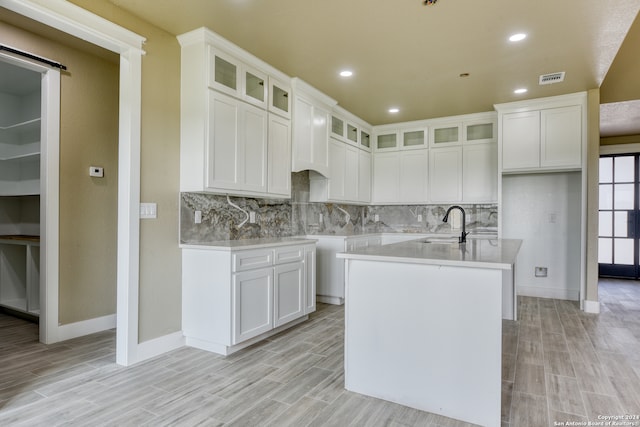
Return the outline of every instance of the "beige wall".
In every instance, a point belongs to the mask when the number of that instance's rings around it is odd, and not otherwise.
[[[140,255],[139,332],[139,341],[142,342],[181,330],[181,255],[178,245],[179,164],[180,76],[180,47],[175,37],[145,22],[118,8],[106,0],[71,0],[77,5],[136,33],[148,39],[144,46],[146,53],[142,58],[141,167],[141,202],[157,202],[158,219],[141,220]]]
[[[586,260],[586,299],[590,301],[598,301],[598,225],[599,193],[599,147],[600,133],[599,129],[600,97],[599,89],[593,89],[588,91],[588,104],[587,155],[587,234],[586,243],[587,247]]]
[[[14,18],[12,14],[1,14],[0,37],[4,43],[59,61],[68,67],[68,71],[61,74],[60,189],[60,226],[59,323],[66,324],[116,313],[116,237],[118,110],[118,68],[117,57],[99,56],[89,53],[22,29],[23,20]],[[102,166],[105,170],[105,179],[90,178],[87,171],[90,165]]]

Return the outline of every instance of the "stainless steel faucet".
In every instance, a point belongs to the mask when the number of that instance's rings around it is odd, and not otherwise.
[[[444,223],[448,222],[448,218],[451,211],[451,210],[455,209],[459,209],[462,213],[462,232],[458,240],[460,244],[461,243],[465,243],[466,241],[466,237],[468,233],[466,231],[466,215],[465,211],[462,207],[457,205],[452,205],[454,206],[449,207],[445,215],[442,220]]]

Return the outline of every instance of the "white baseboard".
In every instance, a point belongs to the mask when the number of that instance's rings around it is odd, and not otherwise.
[[[335,305],[343,305],[344,303],[344,298],[331,296],[316,295],[316,302],[325,303]]]
[[[599,314],[600,312],[600,306],[598,301],[584,300],[583,303],[583,309],[586,313]]]
[[[549,288],[529,286],[517,286],[517,295],[522,296],[567,300],[575,301],[579,301],[579,289],[567,289]]]
[[[59,326],[57,329],[57,341],[63,341],[111,329],[116,328],[116,314],[101,317]]]
[[[176,332],[147,341],[138,344],[135,364],[162,354],[176,349],[185,346],[185,339],[181,331]]]

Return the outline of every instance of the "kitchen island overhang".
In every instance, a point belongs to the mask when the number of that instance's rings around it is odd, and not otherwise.
[[[345,262],[346,301],[345,314],[345,387],[349,390],[465,421],[486,426],[500,426],[501,378],[501,336],[503,312],[503,281],[513,279],[516,258],[521,242],[517,240],[472,239],[463,246],[456,244],[436,244],[412,241],[338,254]]]

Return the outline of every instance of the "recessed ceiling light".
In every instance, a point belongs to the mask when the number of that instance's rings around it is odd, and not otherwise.
[[[391,108],[387,111],[390,113],[397,113],[399,112],[399,108],[394,107],[392,108]]]
[[[527,92],[528,90],[525,88],[519,88],[513,91],[515,92],[513,93],[518,94],[522,94]]]
[[[518,34],[514,34],[509,37],[509,41],[514,42],[520,41],[526,38],[527,36],[526,34],[522,33],[516,33]]]
[[[344,70],[339,73],[341,77],[349,77],[353,75],[353,72],[349,70]]]

